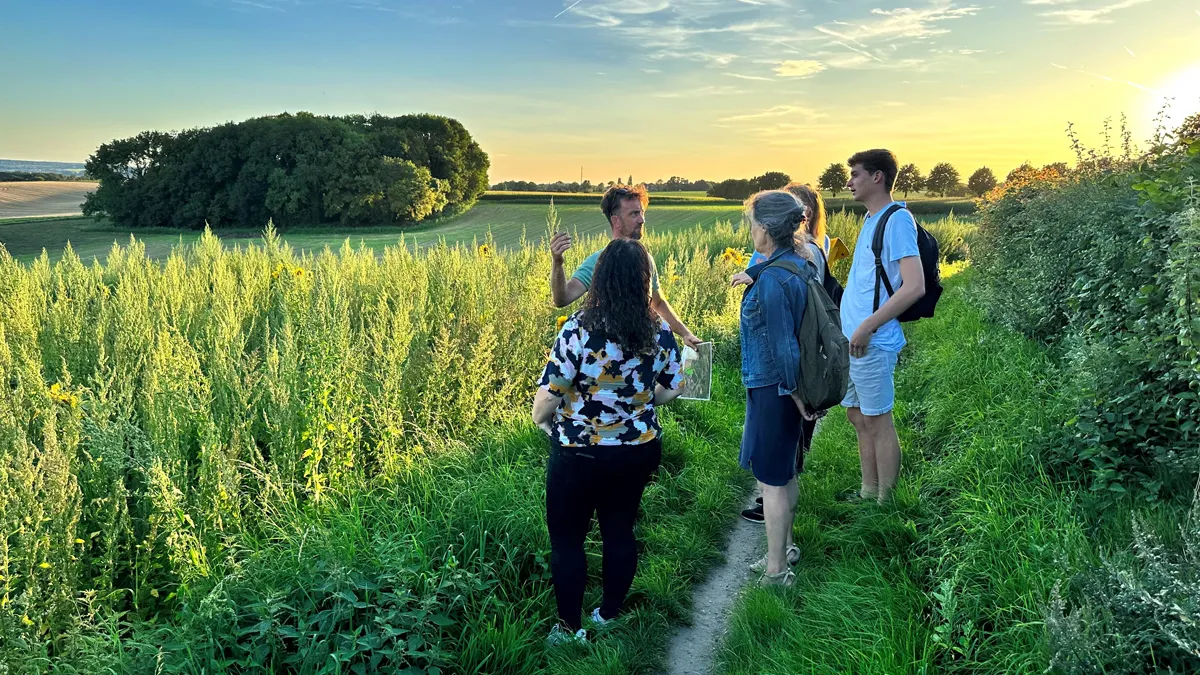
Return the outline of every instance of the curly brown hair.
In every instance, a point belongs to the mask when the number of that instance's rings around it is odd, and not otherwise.
[[[650,288],[653,271],[648,252],[639,241],[625,239],[617,239],[610,242],[598,259],[591,286],[580,317],[580,325],[588,331],[603,334],[615,342],[625,351],[631,353],[644,353],[652,351],[656,347],[659,323],[650,304]]]
[[[606,190],[602,198],[601,207],[607,221],[611,222],[612,217],[624,202],[633,199],[638,199],[643,209],[648,206],[649,195],[645,185],[630,186],[620,185],[615,185]]]

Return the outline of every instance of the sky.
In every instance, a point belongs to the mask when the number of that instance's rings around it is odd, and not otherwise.
[[[180,130],[288,111],[325,114],[430,112],[459,119],[491,158],[490,180],[590,180],[747,177],[775,170],[812,182],[824,167],[864,148],[885,147],[927,172],[935,162],[949,161],[964,175],[985,164],[1001,176],[1024,160],[1039,164],[1073,159],[1065,129],[1072,122],[1087,146],[1100,146],[1106,119],[1116,128],[1124,114],[1135,142],[1150,138],[1162,100],[1173,97],[1169,125],[1200,106],[1200,0],[795,0],[231,0],[113,1],[8,0],[0,22],[0,158],[83,162],[101,143],[149,129]]]

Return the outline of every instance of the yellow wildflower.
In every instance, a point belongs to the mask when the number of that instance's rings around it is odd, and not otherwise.
[[[39,564],[39,568],[44,569],[48,569],[52,567],[51,563],[47,562],[43,562]]]
[[[83,539],[81,538],[76,538],[73,542],[77,545],[81,545],[85,543]]]
[[[77,407],[79,402],[78,397],[71,393],[63,389],[61,383],[56,383],[51,386],[49,391],[51,399],[55,402],[68,407]]]
[[[491,248],[488,244],[483,244],[478,247],[478,255],[482,257],[486,257],[490,256],[493,252]]]
[[[26,615],[23,615],[21,621],[26,626],[33,626],[34,622]]]
[[[304,277],[305,271],[303,268],[296,267],[293,271],[293,275],[298,278]]]
[[[560,331],[566,322],[569,317],[563,316],[559,316],[556,320],[556,331]]]

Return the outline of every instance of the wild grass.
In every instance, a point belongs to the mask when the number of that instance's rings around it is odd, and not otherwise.
[[[905,454],[905,469],[894,505],[861,507],[835,502],[834,494],[859,482],[855,434],[842,413],[831,413],[817,437],[802,484],[796,532],[803,553],[796,586],[785,593],[751,588],[739,602],[721,659],[722,673],[918,673],[951,672],[1033,673],[1045,671],[1050,655],[1042,617],[1056,582],[1095,557],[1096,551],[1074,509],[1070,489],[1048,478],[1030,447],[1039,434],[1061,422],[1054,364],[1045,352],[1015,333],[989,325],[967,296],[970,273],[953,278],[935,316],[910,327],[911,342],[898,374],[897,418]]]

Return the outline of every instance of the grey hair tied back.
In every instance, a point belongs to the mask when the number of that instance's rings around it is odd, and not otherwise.
[[[747,201],[747,210],[753,221],[766,230],[777,247],[792,248],[795,234],[805,219],[806,215],[803,204],[791,193],[780,190],[758,192]]]

